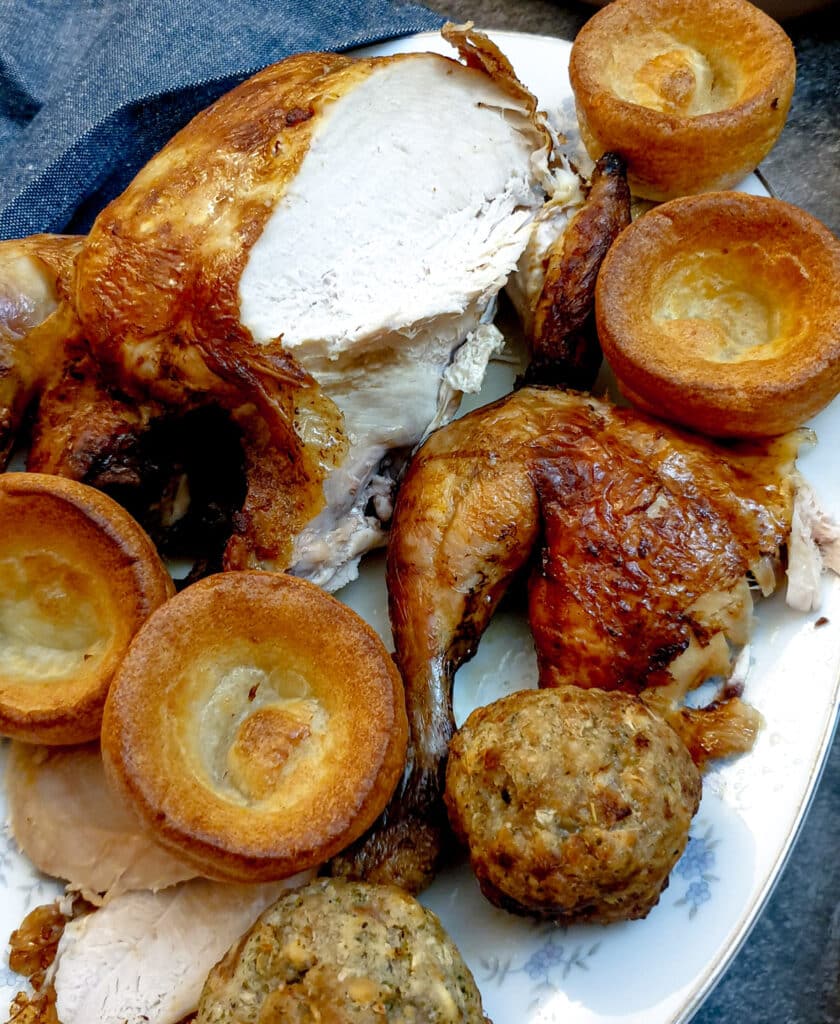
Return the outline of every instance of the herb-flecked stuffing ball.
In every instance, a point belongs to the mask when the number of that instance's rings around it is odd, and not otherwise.
[[[253,926],[210,973],[201,996],[196,1024],[431,1024],[488,1024],[474,979],[437,917],[397,887],[325,878],[284,894],[258,918]]]
[[[516,692],[472,713],[450,744],[445,796],[450,820],[456,835],[468,846],[471,865],[485,896],[496,905],[513,912],[569,923],[579,921],[609,922],[644,917],[658,901],[671,870],[685,848],[691,819],[699,808],[701,777],[680,737],[637,698],[624,693],[570,687]]]

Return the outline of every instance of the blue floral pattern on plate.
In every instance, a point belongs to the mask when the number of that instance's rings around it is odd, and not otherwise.
[[[565,942],[566,930],[547,925],[547,937],[541,946],[531,954],[523,964],[514,967],[514,958],[501,959],[496,957],[480,960],[484,973],[483,981],[502,985],[509,976],[515,974],[525,974],[532,982],[531,988],[532,1000],[528,1010],[534,1010],[541,1002],[543,997],[558,992],[560,988],[558,983],[567,977],[574,968],[588,970],[587,960],[596,953],[600,945],[600,940],[590,944],[572,943]]]
[[[716,860],[715,848],[719,845],[719,840],[713,838],[713,828],[709,825],[702,835],[691,835],[683,856],[674,868],[674,874],[690,882],[683,896],[675,902],[675,906],[689,906],[689,918],[694,918],[702,905],[711,899],[711,884],[719,880],[718,876],[711,872]]]

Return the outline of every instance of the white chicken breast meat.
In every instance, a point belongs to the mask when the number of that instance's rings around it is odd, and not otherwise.
[[[148,889],[154,892],[195,876],[195,870],[159,846],[107,787],[98,744],[50,748],[15,742],[11,747],[6,779],[10,831],[22,852],[44,873],[64,880],[93,903],[99,903],[101,894],[110,899],[124,891]]]
[[[68,924],[59,942],[52,979],[55,990],[57,1015],[62,1024],[176,1024],[195,1009],[208,972],[262,911],[287,889],[308,881],[309,875],[298,875],[283,882],[248,885],[235,885],[196,879],[157,893],[139,891],[122,894],[101,908]]]

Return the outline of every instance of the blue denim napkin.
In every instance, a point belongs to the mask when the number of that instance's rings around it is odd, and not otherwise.
[[[194,114],[259,68],[302,50],[342,50],[391,37],[437,28],[444,19],[421,6],[401,0],[0,0],[0,238],[20,237],[37,231],[85,231],[104,204],[122,191],[140,167]]]

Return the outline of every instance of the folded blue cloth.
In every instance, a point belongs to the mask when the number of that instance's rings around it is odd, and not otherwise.
[[[295,52],[307,50],[342,50],[404,34],[438,28],[444,19],[421,6],[399,0],[115,0],[0,0],[0,238],[14,238],[41,231],[85,231],[104,204],[121,192],[141,166],[194,114],[256,70]]]

